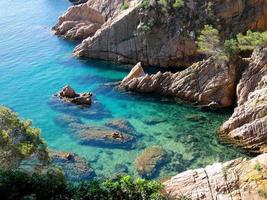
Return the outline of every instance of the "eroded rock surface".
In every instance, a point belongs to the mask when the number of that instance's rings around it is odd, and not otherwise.
[[[228,121],[223,124],[220,129],[220,132],[222,136],[234,143],[255,152],[267,152],[267,47],[264,47],[257,50],[255,50],[245,71],[237,87],[238,104],[233,114]]]
[[[160,147],[156,146],[152,146],[147,148],[136,158],[135,163],[136,169],[139,175],[146,178],[152,178],[158,171],[161,165],[167,162],[169,158],[168,159],[168,155],[167,151],[166,151]]]
[[[76,47],[74,52],[76,56],[81,57],[97,58],[124,63],[130,63],[134,64],[140,61],[145,65],[169,67],[170,66],[175,67],[188,66],[198,59],[199,55],[195,41],[200,31],[205,24],[212,24],[218,29],[221,34],[222,38],[227,38],[249,29],[256,30],[267,30],[267,24],[266,20],[267,14],[267,2],[263,0],[255,1],[256,0],[240,1],[233,0],[227,1],[223,0],[215,1],[206,0],[202,1],[191,0],[185,1],[185,5],[179,8],[162,12],[165,8],[157,1],[151,1],[147,6],[141,5],[141,0],[132,3],[128,9],[122,10],[116,15],[105,23],[101,28],[93,37],[89,37]]]
[[[59,20],[57,24],[52,28],[55,32],[56,35],[59,35],[69,39],[72,39],[81,40],[94,35],[97,30],[100,29],[101,25],[105,22],[105,18],[96,10],[90,7],[89,3],[84,3],[86,4],[77,5],[69,8],[68,10],[63,16],[59,17]]]
[[[51,159],[51,165],[53,166],[57,166],[61,167],[67,179],[73,181],[78,181],[92,179],[95,175],[94,171],[90,166],[85,159],[78,156],[78,155],[66,152],[61,152],[51,151],[50,150],[49,155]]]
[[[219,62],[214,58],[212,57],[208,59],[194,64],[190,67],[183,71],[175,73],[167,72],[163,73],[159,72],[156,74],[151,75],[145,74],[140,63],[138,63],[126,77],[122,81],[119,87],[127,90],[148,93],[156,93],[168,96],[174,96],[182,99],[188,101],[211,107],[227,107],[232,106],[234,102],[235,90],[237,80],[237,76],[239,69],[238,65],[230,63]]]
[[[264,194],[267,192],[267,154],[263,154],[250,160],[242,159],[241,158],[223,163],[217,163],[207,167],[183,172],[173,177],[164,183],[166,191],[170,194],[170,196],[178,199],[182,197],[186,197],[193,200],[210,200],[214,199],[221,200],[265,200]]]

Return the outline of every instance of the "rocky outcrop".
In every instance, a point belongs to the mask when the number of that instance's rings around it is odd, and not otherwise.
[[[64,102],[71,103],[82,106],[86,106],[91,105],[92,100],[91,99],[92,95],[93,94],[88,92],[79,94],[74,91],[69,85],[66,85],[59,93],[55,94],[55,96]]]
[[[96,10],[102,14],[105,18],[107,20],[110,18],[115,16],[119,14],[119,13],[122,9],[122,2],[123,4],[124,0],[96,0],[88,0],[88,5],[92,8]],[[135,0],[127,0],[128,5],[129,4],[133,1],[137,1]]]
[[[267,47],[263,47],[255,51],[250,59],[247,67],[243,74],[241,79],[237,87],[237,98],[238,104],[233,114],[228,121],[221,126],[219,131],[221,136],[225,139],[240,146],[248,149],[254,152],[267,152],[267,84]]]
[[[94,171],[90,166],[85,159],[82,158],[75,154],[64,152],[49,151],[49,155],[51,159],[51,165],[61,167],[64,174],[67,179],[73,181],[78,181],[92,179],[95,175]]]
[[[52,28],[55,32],[56,35],[62,36],[69,39],[82,40],[86,38],[94,35],[95,33],[101,26],[105,21],[105,18],[96,10],[90,7],[88,3],[84,3],[86,4],[83,4],[71,7],[68,10],[63,16],[59,17],[59,20],[57,24]]]
[[[161,165],[167,162],[168,160],[168,154],[165,150],[160,147],[156,146],[152,146],[147,148],[136,158],[135,163],[136,169],[139,175],[146,178],[152,178],[158,171]]]
[[[81,44],[76,47],[74,52],[76,56],[80,57],[97,58],[124,63],[130,63],[134,64],[140,61],[145,65],[169,67],[170,66],[175,67],[188,66],[198,59],[197,47],[194,41],[205,24],[212,24],[219,30],[222,38],[232,37],[238,33],[243,32],[249,29],[258,30],[267,30],[267,24],[266,20],[267,16],[267,2],[263,0],[255,1],[256,0],[240,1],[231,0],[227,1],[222,0],[216,1],[207,0],[203,1],[190,0],[185,2],[184,6],[176,9],[172,8],[166,8],[157,1],[151,1],[146,5],[140,1],[136,1],[139,3],[132,3],[129,9],[123,10],[117,15],[111,19],[107,21],[95,35],[84,40]]]
[[[217,163],[213,165],[198,169],[185,171],[173,177],[164,183],[166,191],[171,197],[179,199],[186,198],[193,200],[210,200],[214,199],[221,200],[265,200],[267,193],[267,154],[263,154],[251,160],[241,159],[242,158],[222,163]]]
[[[217,61],[214,57],[208,59],[194,64],[190,67],[183,71],[175,73],[167,72],[163,73],[159,72],[156,74],[151,75],[145,74],[140,63],[138,63],[122,81],[119,87],[127,90],[148,93],[159,93],[168,96],[172,96],[180,98],[184,100],[189,101],[210,107],[227,107],[232,106],[234,102],[235,90],[239,69],[239,65],[231,62],[227,63]]]

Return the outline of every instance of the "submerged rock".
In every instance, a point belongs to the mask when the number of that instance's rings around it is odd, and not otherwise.
[[[56,117],[55,117],[54,121],[56,125],[57,123],[57,125],[65,127],[68,126],[73,123],[82,123],[82,122],[79,118],[69,115],[65,114],[61,114],[63,115],[60,115]]]
[[[144,120],[143,122],[148,125],[154,125],[165,122],[168,120],[160,117],[150,117],[145,119]]]
[[[123,132],[117,131],[113,129],[103,126],[93,126],[77,124],[72,124],[72,127],[71,127],[74,131],[79,140],[79,143],[85,145],[89,145],[102,147],[117,148],[129,149],[133,148],[133,143],[134,145],[135,140],[134,136],[128,134]]]
[[[68,180],[75,181],[87,180],[91,179],[95,176],[95,172],[87,162],[86,160],[78,156],[78,155],[66,152],[61,152],[51,151],[50,150],[49,155],[51,159],[51,165],[53,166],[57,166],[61,167],[64,173],[64,174]]]
[[[101,25],[105,22],[105,18],[96,10],[90,7],[89,3],[85,3],[83,4],[71,7],[68,10],[63,16],[59,17],[58,23],[51,29],[54,30],[56,35],[59,35],[69,39],[72,39],[81,40],[94,35],[97,30],[100,29]]]
[[[183,172],[173,177],[169,180],[163,183],[165,186],[166,191],[171,197],[176,199],[185,198],[196,200],[202,199],[205,200],[217,199],[224,200],[236,199],[249,200],[255,199],[256,200],[263,200],[264,198],[263,193],[266,193],[267,185],[267,179],[266,175],[267,171],[267,154],[263,154],[250,160],[243,159],[241,158],[223,163],[217,163],[207,167]]]
[[[237,96],[238,104],[229,120],[227,121],[221,126],[219,131],[221,136],[225,139],[242,147],[250,150],[254,152],[267,152],[267,47],[264,47],[255,51],[250,59],[248,66],[247,66],[237,87]]]
[[[109,127],[116,130],[130,134],[131,134],[135,133],[135,129],[134,128],[130,123],[129,121],[122,119],[113,119],[105,123],[105,126]]]
[[[144,74],[142,67],[139,62],[132,70],[122,81],[119,87],[123,89],[145,93],[156,93],[168,96],[173,96],[188,101],[200,104],[201,105],[214,108],[215,107],[228,107],[233,105],[234,101],[236,83],[239,70],[239,65],[231,62],[227,63],[223,62],[219,62],[216,58],[212,57],[208,59],[194,64],[190,67],[183,71],[175,73],[167,72],[163,73],[159,72],[152,75]]]
[[[152,146],[147,148],[136,158],[135,162],[135,166],[137,171],[140,176],[147,178],[153,178],[159,170],[159,169],[164,162],[165,164],[168,160],[168,155],[167,151],[166,151],[160,147],[156,146]]]
[[[204,116],[199,114],[194,114],[190,115],[187,115],[186,118],[188,121],[196,122],[201,121],[205,121],[208,119]]]
[[[108,109],[103,105],[100,103],[96,101],[95,101],[89,106],[78,106],[75,104],[68,102],[66,102],[62,103],[61,98],[59,102],[59,98],[55,96],[54,96],[49,100],[49,104],[54,110],[76,117],[82,117],[90,119],[99,120],[104,118],[108,118],[112,117],[112,115]]]
[[[72,103],[77,105],[86,106],[91,105],[92,99],[91,100],[92,95],[93,94],[88,92],[84,93],[77,94],[69,85],[67,85],[57,94],[54,95],[63,101],[63,102]]]

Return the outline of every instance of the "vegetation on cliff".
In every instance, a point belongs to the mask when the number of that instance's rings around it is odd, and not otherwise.
[[[36,157],[40,165],[45,165],[49,162],[49,158],[46,144],[40,135],[40,130],[32,127],[31,121],[27,120],[20,120],[17,115],[9,109],[2,106],[0,106],[0,162],[0,167],[3,169],[15,169],[19,167],[22,161],[27,159],[31,157]]]
[[[227,40],[223,40],[220,38],[219,31],[211,26],[212,25],[205,25],[199,36],[197,40],[198,47],[198,51],[209,56],[216,56],[218,60],[223,60],[227,61],[230,57],[234,57],[235,56],[240,52],[244,51],[248,51],[252,52],[255,48],[265,45],[267,42],[267,32],[254,32],[250,30],[247,31],[246,34],[240,34],[242,33],[237,34],[236,38],[229,39]]]

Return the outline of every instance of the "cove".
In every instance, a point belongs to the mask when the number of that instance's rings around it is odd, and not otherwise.
[[[225,161],[245,155],[239,150],[219,143],[215,134],[217,128],[229,117],[230,113],[226,112],[221,113],[205,112],[190,105],[165,98],[121,92],[108,83],[120,81],[130,70],[129,66],[117,65],[103,61],[87,60],[79,60],[72,57],[72,53],[75,43],[62,40],[53,35],[50,30],[56,22],[58,17],[71,5],[65,0],[42,0],[14,1],[9,0],[0,2],[0,23],[1,27],[0,36],[0,103],[9,107],[20,114],[23,118],[32,119],[34,126],[39,127],[50,148],[58,150],[74,152],[81,156],[85,157],[95,170],[98,176],[106,176],[123,171],[135,176],[138,176],[134,166],[135,159],[146,147],[157,145],[172,152],[173,160],[164,166],[157,177],[171,176],[187,169],[201,167],[219,161]],[[69,129],[58,124],[56,119],[66,113],[80,119],[86,124],[101,126],[111,119],[126,119],[132,124],[137,133],[135,146],[131,149],[123,149],[84,145],[79,144],[78,139],[74,137]],[[100,106],[95,108],[96,114],[88,118],[76,109],[69,113],[68,108],[61,108],[51,100],[51,96],[65,85],[69,84],[79,92],[90,91]],[[100,117],[103,108],[107,114]]]

